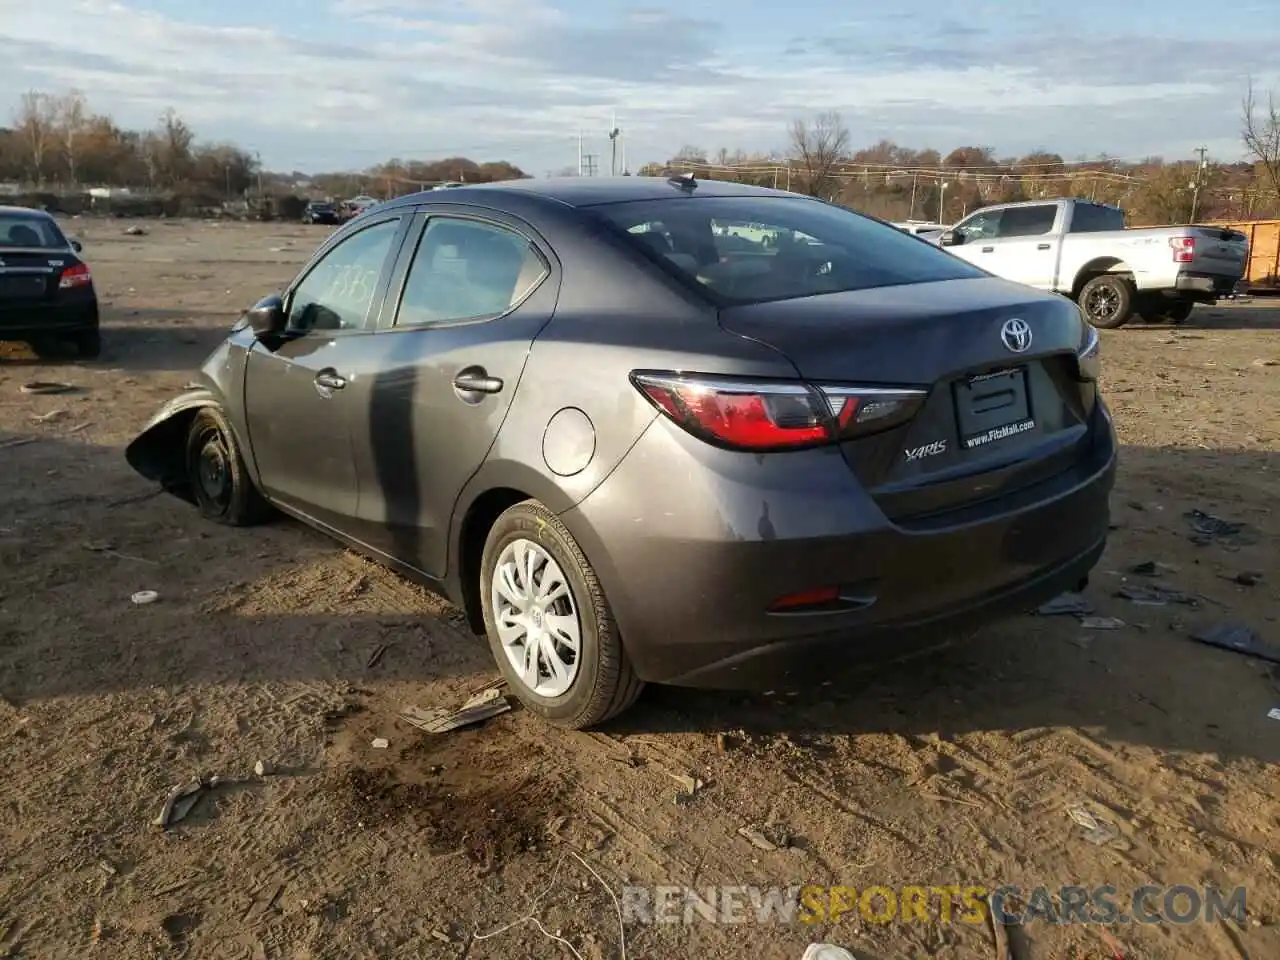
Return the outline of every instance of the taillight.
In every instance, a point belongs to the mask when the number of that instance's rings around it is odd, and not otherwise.
[[[93,282],[90,270],[86,264],[78,263],[64,270],[59,281],[59,289],[64,290],[88,286]]]
[[[1172,249],[1174,262],[1181,263],[1190,263],[1194,260],[1195,250],[1195,238],[1190,236],[1177,236],[1169,238],[1169,244]]]
[[[660,411],[695,436],[719,446],[748,450],[786,450],[824,445],[895,427],[915,414],[928,391],[912,388],[890,388],[764,380],[723,376],[654,371],[634,371],[631,376],[632,382]]]

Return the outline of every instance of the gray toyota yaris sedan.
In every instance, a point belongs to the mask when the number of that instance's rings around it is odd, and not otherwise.
[[[591,726],[631,705],[645,681],[698,686],[776,686],[1024,610],[1084,581],[1105,546],[1116,437],[1097,386],[1099,339],[1069,299],[1001,280],[883,222],[789,193],[686,178],[522,180],[417,194],[373,207],[330,237],[286,290],[251,307],[202,368],[201,383],[165,406],[126,450],[130,464],[221,523],[250,524],[279,509],[440,590],[464,608],[516,693],[532,711],[566,726]]]

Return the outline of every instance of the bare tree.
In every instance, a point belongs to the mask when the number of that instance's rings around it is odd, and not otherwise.
[[[1272,193],[1280,201],[1280,109],[1272,92],[1268,90],[1266,108],[1257,102],[1252,80],[1250,80],[1242,105],[1243,120],[1242,139],[1255,162],[1263,168]]]
[[[800,119],[793,122],[790,133],[791,145],[800,163],[805,193],[822,199],[831,199],[838,191],[835,174],[847,151],[850,132],[837,111],[821,113],[810,124]]]
[[[72,185],[77,184],[77,165],[79,141],[89,122],[86,100],[84,94],[77,90],[73,90],[56,102],[56,128],[67,166],[69,180]]]
[[[55,141],[57,113],[55,100],[47,94],[36,91],[30,91],[22,95],[16,117],[16,131],[22,142],[31,161],[32,172],[38,185],[43,183],[48,154]]]

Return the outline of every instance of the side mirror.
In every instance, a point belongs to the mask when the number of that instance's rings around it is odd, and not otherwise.
[[[245,318],[249,327],[260,337],[267,336],[275,336],[284,332],[287,318],[285,312],[282,298],[278,295],[271,295],[259,301],[245,313]]]
[[[72,239],[70,243],[73,250],[77,253],[83,252],[83,246],[81,242],[77,239]]]
[[[962,245],[965,240],[965,235],[962,230],[957,229],[945,231],[940,238],[940,246],[947,246]]]

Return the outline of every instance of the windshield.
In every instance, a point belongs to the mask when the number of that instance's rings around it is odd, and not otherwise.
[[[987,276],[984,272],[903,231],[839,207],[802,198],[761,196],[743,197],[676,198],[601,205],[594,209],[648,252],[700,284],[719,301],[742,304],[803,297],[843,291]]]
[[[0,247],[39,249],[62,249],[69,245],[53,220],[27,214],[16,214],[0,212]]]

